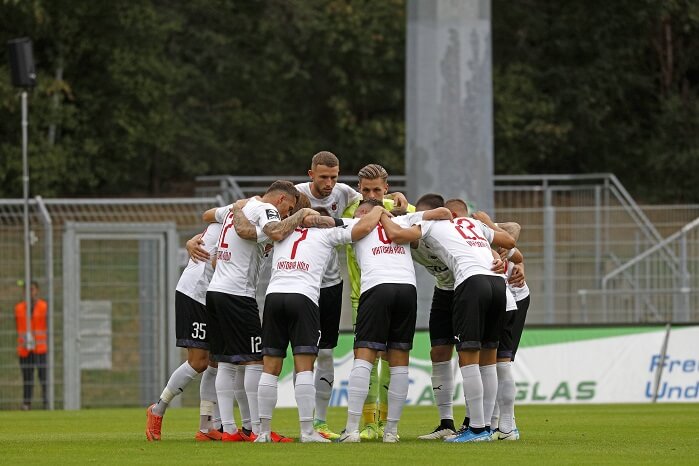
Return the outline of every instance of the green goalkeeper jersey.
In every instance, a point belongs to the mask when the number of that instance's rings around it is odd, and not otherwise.
[[[351,289],[351,301],[354,315],[352,320],[355,320],[360,295],[361,283],[361,272],[358,264],[351,244],[348,244],[346,248],[347,262],[348,272]],[[343,218],[352,218],[361,201],[361,199],[347,206],[342,215]],[[383,205],[386,210],[391,211],[394,207],[394,201],[389,199],[383,199]],[[416,212],[415,206],[408,204],[407,212]]]

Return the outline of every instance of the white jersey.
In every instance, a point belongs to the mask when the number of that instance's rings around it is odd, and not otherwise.
[[[346,184],[337,182],[330,195],[324,198],[318,198],[312,195],[311,190],[311,182],[306,182],[295,185],[298,191],[308,197],[312,208],[321,207],[325,208],[333,218],[340,218],[347,206],[362,198],[361,194]]]
[[[330,255],[336,246],[351,243],[351,227],[344,226],[331,228],[298,228],[284,240],[275,243],[273,256],[271,277],[266,293],[296,293],[305,295],[317,305],[319,298],[321,280]]]
[[[361,194],[356,191],[348,185],[343,183],[336,183],[330,195],[324,198],[316,198],[311,192],[312,182],[305,182],[296,185],[297,190],[308,197],[312,208],[324,207],[333,218],[340,218],[346,207],[362,197]],[[321,288],[326,288],[336,285],[342,281],[337,250],[333,250],[329,259],[321,284]]]
[[[197,261],[196,263],[190,258],[187,265],[183,271],[176,287],[176,290],[205,305],[206,303],[206,292],[214,272],[211,261]],[[201,238],[203,242],[202,246],[212,258],[216,253],[218,241],[222,225],[218,223],[210,223],[204,231]]]
[[[417,263],[425,267],[428,272],[436,278],[436,287],[442,290],[451,291],[454,289],[454,275],[448,268],[421,238],[418,243],[418,247],[414,249],[411,248],[412,258]]]
[[[396,244],[389,239],[380,223],[373,231],[352,245],[361,273],[361,283],[360,294],[380,284],[390,283],[397,284],[411,284],[416,287],[416,279],[409,244],[403,245]],[[422,217],[422,212],[395,217],[391,219],[397,224],[405,228],[409,227],[420,221]],[[359,219],[354,219],[355,224]]]
[[[523,287],[517,287],[512,285],[508,283],[507,287],[514,297],[515,301],[518,302],[524,299],[530,295],[530,291],[527,284],[525,282]],[[513,272],[514,263],[510,261],[506,261],[507,267],[506,272],[506,276],[508,280],[511,276]]]
[[[491,270],[493,259],[490,245],[494,237],[494,231],[478,220],[463,217],[448,221],[427,221],[421,222],[422,236],[426,243],[434,252],[453,272],[455,279],[455,288],[472,275],[485,275],[498,276]]]
[[[208,290],[226,293],[238,296],[243,296],[255,298],[259,274],[264,254],[265,244],[268,240],[262,229],[267,223],[280,221],[280,217],[276,208],[271,204],[262,202],[253,198],[248,201],[243,211],[248,220],[256,227],[257,237],[257,242],[243,239],[236,232],[233,223],[233,215],[230,211],[230,206],[222,207],[216,210],[216,220],[223,224],[218,243],[217,260],[216,268],[210,284]]]

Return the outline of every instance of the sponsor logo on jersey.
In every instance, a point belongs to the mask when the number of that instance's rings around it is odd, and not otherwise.
[[[266,209],[266,215],[268,220],[273,220],[273,219],[277,220],[281,220],[279,214],[276,210],[272,209]]]

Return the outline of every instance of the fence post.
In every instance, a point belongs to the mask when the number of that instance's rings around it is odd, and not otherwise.
[[[545,311],[545,323],[550,324],[555,323],[555,224],[555,209],[552,204],[552,195],[550,187],[546,185],[544,193],[544,277]]]
[[[55,409],[55,321],[54,281],[53,260],[53,229],[52,220],[41,196],[35,197],[40,214],[40,218],[44,226],[46,235],[44,243],[46,260],[45,264],[47,285],[48,321],[48,347],[47,370],[47,389],[48,409],[51,410]]]
[[[690,315],[690,283],[687,265],[687,234],[683,231],[680,238],[680,281],[681,305],[676,310],[673,320],[675,322],[688,322]]]

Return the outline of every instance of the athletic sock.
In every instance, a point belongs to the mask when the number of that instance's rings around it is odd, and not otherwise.
[[[295,389],[295,397],[297,404],[299,415],[301,433],[308,435],[313,434],[313,413],[315,397],[314,375],[312,371],[305,371],[297,374]]]
[[[315,399],[315,419],[321,422],[327,421],[327,412],[332,392],[332,388],[334,381],[334,363],[332,353],[332,349],[320,349],[318,355],[316,362],[316,368],[314,378],[314,383],[316,392]]]
[[[235,379],[234,390],[235,398],[238,405],[241,416],[241,424],[244,429],[251,430],[251,414],[248,400],[245,388],[246,366],[242,365],[237,365],[236,368],[237,374]]]
[[[182,393],[186,387],[198,373],[195,369],[191,367],[187,361],[186,361],[173,372],[164,389],[157,404],[153,408],[152,412],[159,416],[163,416],[168,406],[174,398]]]
[[[378,369],[379,361],[375,360],[370,373],[368,392],[367,392],[363,406],[362,413],[362,419],[364,425],[376,422],[376,404],[378,396]]]
[[[484,366],[479,367],[483,388],[483,416],[487,426],[490,423],[496,401],[498,386],[498,381],[496,368],[496,364]]]
[[[212,421],[214,414],[214,410],[217,402],[215,382],[217,371],[216,367],[209,366],[202,374],[202,377],[200,385],[200,430],[203,432],[207,432],[213,428]]]
[[[379,359],[378,382],[379,387],[377,408],[378,414],[378,422],[387,421],[388,415],[388,411],[389,397],[388,393],[390,382],[391,370],[387,361],[383,359]]]
[[[218,367],[218,371],[215,384],[222,422],[224,432],[231,434],[235,433],[237,429],[233,413],[235,396],[234,392],[235,380],[237,373],[236,366],[230,363],[219,363]]]
[[[503,388],[502,381],[500,378],[499,371],[498,369],[498,393],[496,398],[496,402],[494,407],[492,417],[491,415],[490,425],[492,430],[496,430],[499,428],[500,408],[499,401],[501,389]]]
[[[408,366],[397,366],[395,367],[390,367],[390,380],[389,389],[387,390],[388,402],[387,422],[385,428],[385,432],[397,435],[398,428],[397,427],[407,398],[409,383]]]
[[[253,364],[245,366],[245,391],[250,412],[251,425],[251,429],[255,434],[259,434],[260,430],[260,423],[258,399],[258,391],[259,383],[263,368],[262,364]]]
[[[516,391],[515,383],[512,373],[512,362],[497,362],[498,391],[497,400],[500,408],[499,431],[507,433],[512,431],[514,427],[514,406]]]
[[[260,434],[271,434],[271,423],[273,411],[277,403],[278,389],[278,377],[271,374],[265,373],[263,372],[259,380],[258,397],[259,411],[259,415],[261,423]]]
[[[346,427],[346,432],[352,432],[358,430],[360,417],[362,414],[362,407],[369,391],[370,380],[370,376],[372,369],[372,363],[359,359],[355,359],[353,365],[349,378],[348,391],[348,415]]]
[[[220,411],[218,401],[217,402],[214,406],[214,410],[212,422],[213,428],[220,431],[222,430],[222,425]]]
[[[483,409],[483,387],[480,370],[478,364],[472,364],[461,367],[461,371],[463,380],[463,388],[465,400],[468,406],[469,414],[469,427],[483,429],[485,425]]]
[[[440,419],[451,419],[453,425],[453,398],[454,384],[451,360],[442,362],[432,362],[432,386],[436,404],[438,408]]]

